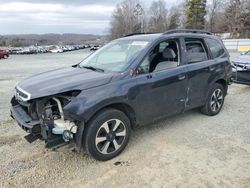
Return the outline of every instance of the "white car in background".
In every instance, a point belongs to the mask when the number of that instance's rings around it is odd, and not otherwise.
[[[58,47],[59,48],[56,48],[49,50],[51,53],[62,53],[63,51],[63,49],[62,49]]]

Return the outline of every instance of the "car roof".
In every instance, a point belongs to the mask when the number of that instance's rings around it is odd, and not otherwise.
[[[137,40],[150,41],[150,42],[155,40],[156,39],[165,38],[166,36],[169,37],[189,37],[194,38],[192,37],[204,38],[208,38],[219,39],[215,35],[202,33],[191,33],[180,32],[176,33],[169,33],[171,34],[164,33],[146,34],[135,34],[130,35],[117,39],[118,40]]]
[[[209,38],[218,39],[218,37],[214,35],[210,34],[193,33],[192,33],[175,33],[171,34],[165,34],[165,36],[178,37],[184,37],[189,38],[187,37],[194,38],[192,37],[203,38]]]
[[[119,40],[139,40],[148,41],[152,41],[158,38],[163,34],[161,33],[157,33],[155,34],[136,34],[123,37],[118,39]]]

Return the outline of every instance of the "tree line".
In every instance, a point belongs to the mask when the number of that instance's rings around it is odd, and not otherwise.
[[[228,33],[228,37],[235,38],[250,38],[250,0],[209,0],[211,1],[203,0],[183,0],[170,7],[167,4],[165,0],[159,0],[153,1],[149,8],[145,7],[139,0],[125,0],[117,5],[112,15],[110,23],[110,28],[109,33],[110,39],[114,39],[133,33],[159,33],[171,29],[200,29],[209,31],[217,34]]]
[[[88,34],[75,34],[68,33],[64,34],[31,34],[11,35],[7,35],[1,36],[0,34],[0,47],[10,46],[19,47],[34,45],[67,45],[84,44],[95,43],[96,40],[99,39],[103,41],[105,37],[104,36]]]

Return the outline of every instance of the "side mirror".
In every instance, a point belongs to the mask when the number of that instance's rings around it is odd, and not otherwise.
[[[144,69],[139,66],[137,70],[136,71],[136,75],[143,74],[145,73]]]

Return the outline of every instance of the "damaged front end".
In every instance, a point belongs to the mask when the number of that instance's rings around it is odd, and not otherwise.
[[[73,119],[66,114],[65,115],[63,108],[75,97],[81,92],[79,91],[73,91],[67,92],[60,94],[40,98],[36,99],[30,99],[30,94],[17,87],[16,88],[15,96],[11,99],[11,117],[16,120],[19,126],[30,134],[25,137],[27,141],[32,142],[37,139],[41,139],[45,141],[45,147],[54,149],[60,147],[69,143],[74,143],[79,124],[81,123],[77,120]]]
[[[232,76],[232,80],[233,82],[243,84],[250,85],[250,63],[244,63],[232,62],[232,72],[233,70]]]

